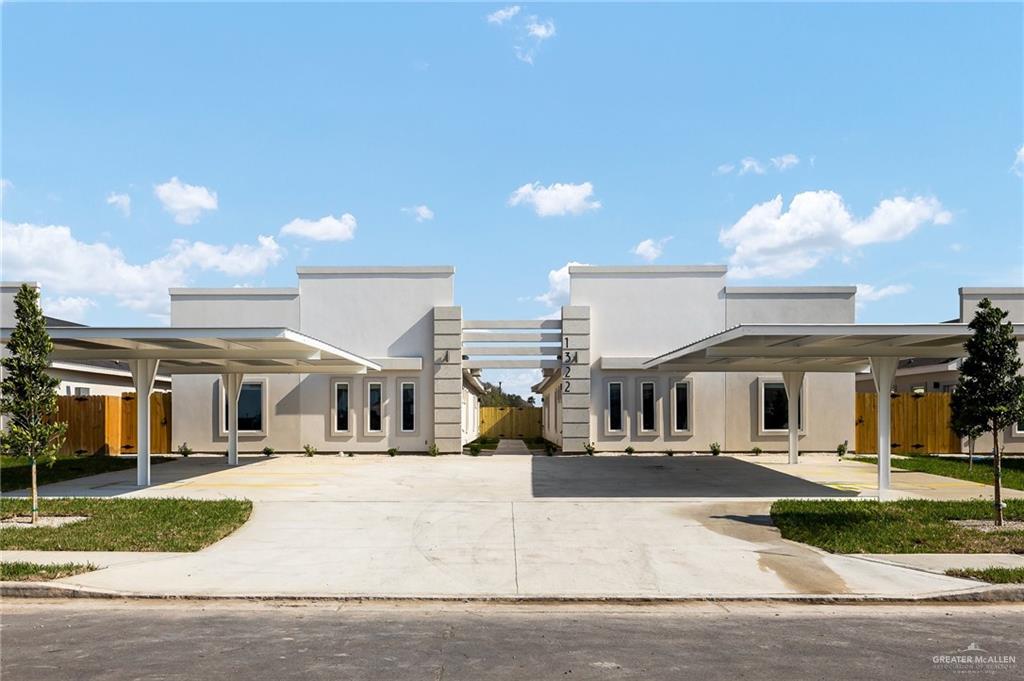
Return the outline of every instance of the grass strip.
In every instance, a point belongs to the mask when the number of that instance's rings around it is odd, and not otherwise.
[[[903,470],[927,473],[990,485],[995,484],[991,456],[980,460],[976,459],[972,468],[966,458],[928,455],[917,455],[904,458],[897,457],[891,458],[891,467]],[[1002,462],[1002,483],[1005,488],[1020,490],[1024,490],[1024,458],[1004,456]],[[877,465],[877,457],[852,457],[857,461]]]
[[[95,565],[89,564],[66,563],[60,564],[42,564],[27,562],[15,561],[11,562],[0,562],[0,581],[45,581],[72,576],[97,569]]]
[[[41,464],[37,466],[38,485],[42,485],[114,471],[136,468],[136,459],[116,456],[91,455],[89,456],[70,456],[58,458],[52,465]],[[28,488],[31,484],[31,467],[27,458],[3,456],[0,459],[0,490],[5,492]],[[153,464],[171,461],[171,457],[156,457],[150,457]]]
[[[968,578],[995,584],[1016,583],[1024,583],[1024,567],[1009,568],[1001,567],[990,567],[988,568],[975,568],[953,569],[945,571],[947,575],[955,577]]]

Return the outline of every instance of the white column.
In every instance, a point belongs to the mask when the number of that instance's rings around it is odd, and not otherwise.
[[[221,378],[225,395],[226,413],[228,436],[228,448],[227,461],[228,465],[238,465],[238,429],[237,425],[238,419],[237,411],[238,405],[238,400],[243,379],[243,373],[224,373]]]
[[[787,397],[788,407],[788,442],[789,464],[798,464],[799,446],[799,413],[800,401],[799,397],[801,390],[804,376],[804,372],[796,371],[787,371],[782,374]]]
[[[880,499],[890,488],[891,426],[891,389],[899,359],[895,357],[870,357],[871,371],[877,394],[878,464],[878,493]]]
[[[154,359],[137,359],[128,361],[136,393],[137,411],[137,486],[150,486],[150,397],[160,360]]]

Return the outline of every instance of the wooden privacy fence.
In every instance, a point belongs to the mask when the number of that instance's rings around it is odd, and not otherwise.
[[[480,407],[480,436],[485,437],[512,438],[534,438],[542,436],[542,409],[538,407]]]
[[[135,392],[126,392],[119,396],[98,395],[84,397],[58,396],[58,419],[67,423],[67,432],[60,454],[109,454],[136,453],[137,433],[137,403]],[[171,451],[171,392],[156,392],[151,395],[150,408],[150,452],[155,453],[166,453]]]
[[[891,434],[892,452],[901,454],[924,453],[961,453],[961,441],[950,427],[950,393],[926,393],[921,395],[901,394],[891,396]],[[856,422],[855,432],[857,453],[877,453],[877,394],[873,393],[856,393]]]

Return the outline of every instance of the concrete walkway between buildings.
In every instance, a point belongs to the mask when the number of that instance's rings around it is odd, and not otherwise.
[[[243,458],[242,465],[228,469],[222,457],[194,457],[153,467],[154,485],[146,490],[133,487],[134,470],[120,471],[42,487],[44,496],[248,498],[255,502],[252,518],[231,536],[199,552],[174,556],[137,554],[135,560],[55,582],[84,589],[124,595],[227,597],[539,598],[641,599],[837,597],[921,598],[984,590],[978,583],[856,557],[835,555],[782,539],[770,521],[769,506],[776,497],[843,497],[851,494],[731,457],[361,456]]]
[[[504,454],[521,455],[529,455],[530,451],[522,439],[500,439],[494,454],[506,455]]]

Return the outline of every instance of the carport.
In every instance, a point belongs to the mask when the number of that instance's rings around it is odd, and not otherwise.
[[[770,372],[782,374],[788,401],[788,444],[790,465],[798,463],[798,396],[807,372],[870,372],[878,395],[889,395],[899,360],[911,358],[959,358],[967,355],[963,344],[973,334],[966,323],[943,323],[939,324],[743,324],[699,340],[644,362],[640,368],[660,368],[686,372],[702,371],[725,372]],[[890,399],[877,400],[878,442],[878,489],[880,495],[890,489],[891,426]],[[1013,331],[1018,340],[1024,339],[1024,324],[1016,324]]]
[[[53,342],[52,360],[87,360],[106,359],[124,361],[129,365],[137,395],[137,485],[150,485],[150,445],[149,441],[150,397],[158,370],[166,374],[220,374],[225,389],[228,431],[228,465],[238,464],[238,434],[236,412],[241,387],[245,373],[276,374],[308,374],[312,373],[359,374],[383,369],[381,364],[287,328],[252,327],[248,328],[59,327],[48,330]],[[7,343],[10,330],[5,329],[1,341]]]

